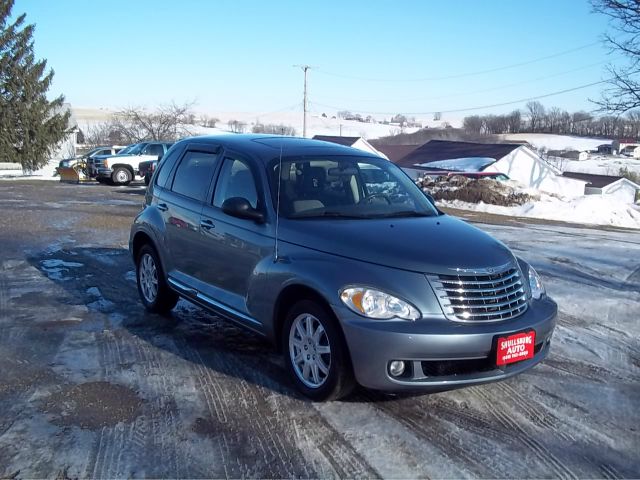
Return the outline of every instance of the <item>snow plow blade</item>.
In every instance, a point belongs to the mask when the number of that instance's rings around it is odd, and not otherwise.
[[[60,177],[60,182],[73,183],[79,183],[82,181],[86,181],[87,177],[83,174],[81,168],[73,166],[75,167],[58,167],[57,171]]]

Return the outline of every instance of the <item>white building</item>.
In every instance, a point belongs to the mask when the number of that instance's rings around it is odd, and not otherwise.
[[[605,195],[630,204],[635,203],[640,191],[640,186],[625,177],[591,174],[576,172],[564,172],[563,176],[588,182],[585,186],[585,195]]]
[[[386,155],[381,152],[374,147],[362,137],[331,136],[325,135],[316,135],[311,139],[334,143],[354,148],[388,159]]]
[[[528,146],[523,144],[488,144],[454,141],[432,140],[417,148],[396,162],[400,166],[411,175],[416,176],[422,171],[435,169],[469,171],[495,172],[504,174],[527,187],[572,198],[583,195],[586,182],[581,180],[562,176],[562,172],[542,159],[537,153]]]

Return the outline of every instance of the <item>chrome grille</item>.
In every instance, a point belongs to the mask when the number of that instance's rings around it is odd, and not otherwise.
[[[459,271],[451,275],[429,276],[445,315],[452,320],[471,322],[500,321],[515,317],[525,312],[528,305],[528,297],[519,268],[510,264],[500,268],[472,271]]]

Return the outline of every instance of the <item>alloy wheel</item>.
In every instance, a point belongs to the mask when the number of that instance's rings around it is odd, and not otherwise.
[[[325,383],[328,377],[331,364],[331,350],[327,334],[321,322],[313,315],[305,313],[294,318],[289,335],[289,353],[294,371],[298,378],[309,388],[319,388]]]
[[[146,301],[152,304],[156,300],[158,292],[158,274],[154,259],[150,254],[145,253],[140,260],[139,273],[139,280],[142,293]]]

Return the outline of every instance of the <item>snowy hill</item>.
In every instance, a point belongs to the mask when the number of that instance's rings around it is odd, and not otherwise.
[[[525,141],[533,145],[536,149],[555,150],[575,150],[582,151],[595,150],[599,144],[611,144],[612,140],[597,138],[591,138],[566,135],[528,133],[521,133],[519,134],[505,134],[500,136],[504,141],[521,142]]]

